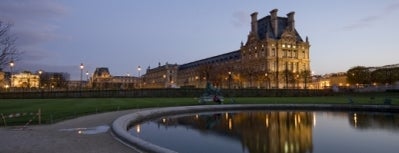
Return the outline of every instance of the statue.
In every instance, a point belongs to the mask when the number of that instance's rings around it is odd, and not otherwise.
[[[221,104],[223,101],[224,100],[222,95],[221,94],[220,89],[214,88],[211,84],[210,82],[207,82],[206,86],[205,91],[202,95],[199,100],[199,103],[203,104],[207,102],[211,102],[212,101],[216,103]]]

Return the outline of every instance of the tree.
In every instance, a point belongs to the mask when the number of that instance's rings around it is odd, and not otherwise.
[[[18,60],[18,57],[19,53],[17,49],[15,44],[16,40],[16,38],[10,34],[10,30],[12,26],[11,24],[0,21],[0,68],[2,68],[8,65],[11,60]]]
[[[373,83],[388,84],[392,84],[397,81],[399,81],[399,68],[381,68],[383,69],[378,69],[372,72],[371,73],[371,78],[373,82]]]
[[[347,79],[348,83],[355,84],[371,84],[371,73],[369,69],[365,67],[361,66],[357,66],[352,68],[347,71]]]
[[[312,81],[310,80],[312,79],[311,76],[311,71],[309,70],[303,70],[305,71],[301,71],[300,74],[300,78],[303,80],[304,84],[304,89],[307,89],[307,84]]]

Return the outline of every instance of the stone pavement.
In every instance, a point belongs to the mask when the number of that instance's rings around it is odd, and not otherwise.
[[[136,151],[124,145],[115,139],[111,134],[110,129],[103,127],[109,127],[114,120],[120,116],[134,112],[136,110],[126,110],[124,111],[110,112],[99,114],[90,115],[57,123],[50,125],[42,125],[30,126],[23,130],[12,127],[0,127],[0,152],[4,153],[67,153],[131,153]],[[95,128],[100,126],[101,128]]]

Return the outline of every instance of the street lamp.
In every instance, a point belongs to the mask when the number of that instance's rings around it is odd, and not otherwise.
[[[230,70],[228,73],[229,77],[228,78],[228,88],[231,89],[231,85],[232,73]]]
[[[167,85],[166,74],[164,74],[163,77],[164,86],[166,89]]]
[[[299,74],[296,74],[295,79],[295,85],[298,90],[299,87]]]
[[[12,77],[13,73],[14,62],[12,59],[9,64],[10,66],[10,82],[11,80],[10,84],[10,88],[14,87],[13,86],[13,81]]]
[[[268,84],[269,85],[268,77],[268,73],[266,71],[265,75],[266,81],[266,87],[264,88],[268,89],[269,88]]]
[[[89,71],[86,71],[86,80],[89,81]]]
[[[199,76],[195,76],[196,84],[198,85],[196,85],[198,89],[199,87]]]
[[[80,91],[82,88],[83,74],[83,72],[84,66],[82,62],[80,65],[81,74],[80,72]]]
[[[138,70],[139,86],[140,89],[141,87],[141,75],[140,74],[141,70],[141,66],[138,66],[137,70]]]
[[[38,69],[39,77],[39,90],[41,87],[41,82],[42,78],[41,74],[44,72],[40,69],[39,71]]]

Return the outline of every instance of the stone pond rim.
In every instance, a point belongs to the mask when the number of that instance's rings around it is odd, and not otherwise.
[[[192,106],[170,107],[150,109],[139,111],[119,117],[112,123],[111,128],[112,132],[116,139],[127,145],[132,146],[136,148],[145,152],[168,153],[176,152],[175,151],[165,148],[156,145],[133,136],[127,131],[130,126],[149,120],[160,117],[180,114],[197,113],[204,112],[227,111],[250,110],[292,110],[315,111],[350,111],[373,112],[380,112],[399,113],[399,106],[385,105],[361,105],[339,104],[234,104],[232,105],[208,105]]]

